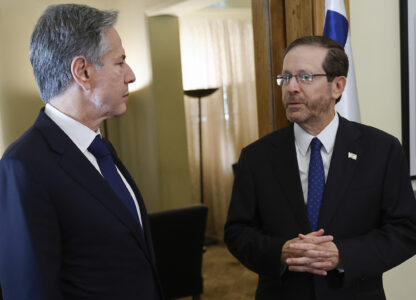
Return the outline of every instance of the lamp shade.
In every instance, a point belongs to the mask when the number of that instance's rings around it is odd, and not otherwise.
[[[219,89],[217,88],[207,88],[209,89],[204,89],[186,90],[184,91],[185,95],[196,98],[200,98],[208,96],[212,94]]]

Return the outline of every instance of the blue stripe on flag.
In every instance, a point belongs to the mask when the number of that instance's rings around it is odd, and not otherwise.
[[[324,26],[324,31],[323,35],[328,37],[334,40],[340,44],[344,47],[348,36],[348,22],[345,16],[335,11],[327,10]]]

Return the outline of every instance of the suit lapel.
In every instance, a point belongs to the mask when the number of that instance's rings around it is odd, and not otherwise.
[[[153,245],[148,217],[143,198],[137,186],[128,171],[118,157],[116,152],[114,148],[110,142],[104,138],[104,140],[110,148],[113,158],[118,168],[125,178],[129,184],[136,196],[140,209],[143,231],[144,235],[143,236],[146,242],[144,245],[146,248],[146,250],[152,264],[151,264],[155,273],[158,274],[158,271],[156,267],[156,260],[154,252]],[[160,285],[160,283],[158,277],[158,281]]]
[[[152,244],[150,232],[150,226],[148,220],[147,213],[142,195],[141,195],[140,191],[131,176],[128,171],[118,157],[111,143],[104,139],[104,140],[109,146],[111,150],[113,158],[118,168],[125,178],[134,192],[140,208],[140,211],[144,236],[146,243],[148,252],[154,260],[153,254],[153,250],[149,248]]]
[[[42,109],[35,123],[35,127],[40,130],[52,149],[61,155],[60,165],[67,173],[105,207],[122,223],[129,228],[132,234],[146,254],[148,253],[145,241],[139,231],[138,225],[128,210],[118,198],[114,192],[105,180],[83,154],[79,150],[66,134],[51,120],[46,115]]]
[[[357,162],[361,155],[361,148],[357,141],[360,134],[353,130],[352,131],[351,122],[341,117],[337,133],[332,157],[325,187],[319,219],[318,226],[324,228],[328,227],[331,220],[339,206],[341,199],[346,200],[346,190],[352,178]],[[352,156],[356,155],[355,159],[350,157],[352,153]]]
[[[293,212],[302,231],[306,233],[310,231],[302,189],[297,160],[294,138],[293,123],[287,127],[279,131],[280,135],[272,140],[273,149],[270,156],[273,167],[274,173],[287,201]]]

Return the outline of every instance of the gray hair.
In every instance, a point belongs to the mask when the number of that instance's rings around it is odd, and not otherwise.
[[[103,67],[103,58],[110,49],[105,37],[105,31],[114,26],[117,20],[118,11],[104,11],[84,5],[70,4],[48,6],[38,21],[32,34],[30,46],[30,59],[33,69],[35,78],[39,87],[41,97],[44,102],[49,103],[50,99],[58,95],[66,90],[72,81],[71,66],[72,60],[78,56],[82,56],[97,67]]]

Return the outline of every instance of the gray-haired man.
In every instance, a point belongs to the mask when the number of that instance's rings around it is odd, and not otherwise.
[[[108,141],[101,138],[99,128],[101,121],[125,113],[129,93],[128,85],[136,80],[134,74],[125,61],[126,57],[120,38],[114,27],[118,12],[98,10],[87,6],[69,4],[48,7],[40,18],[32,35],[30,50],[30,58],[42,98],[46,105],[41,111],[34,125],[6,151],[0,163],[0,280],[5,300],[114,299],[160,299],[162,294],[156,269],[146,210],[140,192]]]

